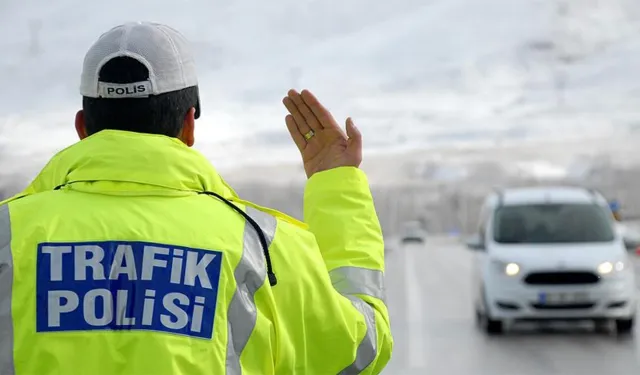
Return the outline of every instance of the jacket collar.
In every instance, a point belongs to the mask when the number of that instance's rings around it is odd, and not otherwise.
[[[201,153],[188,147],[177,139],[159,135],[154,135],[114,130],[103,130],[84,139],[57,153],[42,170],[21,196],[52,190],[64,185],[79,182],[122,182],[129,186],[142,185],[179,191],[214,192],[228,199],[238,198],[236,194]]]

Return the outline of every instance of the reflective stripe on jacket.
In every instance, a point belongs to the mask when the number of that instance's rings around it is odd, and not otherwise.
[[[0,374],[32,375],[65,374],[123,375],[206,374],[250,375],[267,374],[378,374],[390,359],[393,344],[383,286],[384,244],[366,178],[361,170],[346,167],[318,173],[307,182],[304,201],[305,224],[281,213],[241,200],[202,155],[173,138],[109,130],[95,134],[57,154],[23,193],[0,204]],[[271,287],[267,277],[267,261],[270,260],[278,283]],[[230,203],[242,212],[229,208]]]

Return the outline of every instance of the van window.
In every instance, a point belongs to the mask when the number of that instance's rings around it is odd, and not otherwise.
[[[615,238],[612,221],[603,208],[594,204],[538,204],[536,205],[512,205],[499,207],[494,214],[494,240],[499,243],[508,244],[560,243],[610,242]]]

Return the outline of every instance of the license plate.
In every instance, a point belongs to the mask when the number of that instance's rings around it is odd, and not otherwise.
[[[589,301],[589,294],[586,292],[559,292],[549,293],[541,292],[538,297],[539,303],[548,305],[557,304],[562,304],[583,303]]]

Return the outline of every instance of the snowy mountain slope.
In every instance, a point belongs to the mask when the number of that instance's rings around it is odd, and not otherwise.
[[[82,2],[78,0],[4,0],[0,5],[0,33],[11,36],[0,41],[0,81],[10,88],[0,92],[0,144],[8,161],[19,161],[14,170],[34,169],[42,165],[51,154],[75,140],[71,122],[80,101],[77,90],[83,54],[99,34],[115,24],[130,20],[151,20],[168,23],[184,32],[195,44],[205,108],[198,129],[198,147],[218,165],[290,158],[296,155],[283,126],[280,98],[291,85],[311,87],[341,117],[351,114],[366,133],[368,152],[456,143],[607,134],[635,131],[638,127],[640,47],[640,3],[635,0],[426,0],[364,1],[279,0],[277,4],[254,0],[206,0]]]

